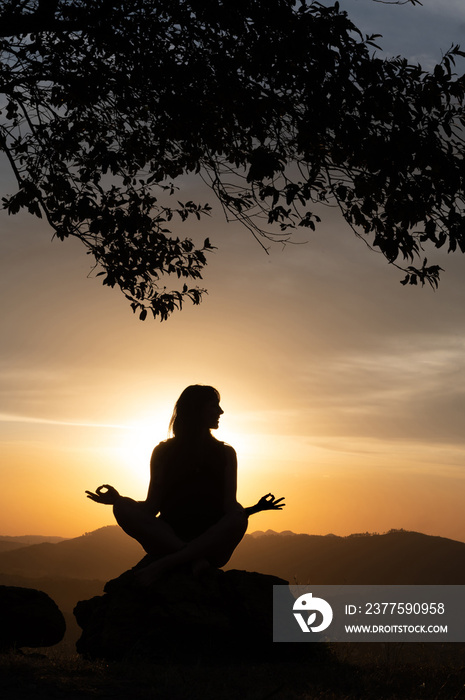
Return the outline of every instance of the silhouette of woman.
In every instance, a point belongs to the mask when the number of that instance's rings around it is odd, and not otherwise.
[[[284,507],[283,498],[276,499],[271,493],[263,497],[253,506],[244,509],[236,500],[237,475],[236,453],[232,447],[214,438],[210,431],[217,428],[222,411],[219,392],[211,386],[191,385],[184,390],[176,403],[170,424],[173,437],[157,445],[153,451],[151,459],[151,477],[146,500],[138,502],[120,495],[115,488],[107,484],[98,487],[95,492],[86,491],[87,497],[98,503],[113,505],[113,511],[117,522],[128,535],[136,539],[155,560],[135,573],[140,583],[148,584],[167,571],[179,565],[189,563],[196,575],[209,566],[221,567],[225,565],[246,532],[249,515],[267,510],[280,510]]]

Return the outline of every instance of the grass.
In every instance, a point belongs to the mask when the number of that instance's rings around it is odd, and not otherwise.
[[[315,662],[312,651],[308,649],[308,657],[295,661],[264,663],[246,663],[185,664],[175,661],[165,664],[134,660],[130,662],[108,663],[101,661],[88,661],[75,654],[71,648],[51,649],[39,652],[32,650],[0,655],[0,683],[2,700],[54,700],[87,700],[94,698],[169,700],[416,700],[465,700],[464,645],[370,644],[334,644],[325,661]]]

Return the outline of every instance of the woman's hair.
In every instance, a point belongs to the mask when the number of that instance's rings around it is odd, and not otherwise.
[[[195,435],[203,426],[203,409],[211,400],[220,402],[220,394],[214,387],[206,385],[197,385],[189,386],[183,391],[176,402],[169,426],[170,433],[176,437],[189,437]]]

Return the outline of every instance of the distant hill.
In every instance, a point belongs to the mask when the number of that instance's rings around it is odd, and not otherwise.
[[[23,543],[17,543],[8,541],[4,541],[0,539],[0,552],[10,551],[21,548],[25,546]]]
[[[21,548],[25,546],[47,542],[54,543],[64,541],[66,538],[54,536],[47,536],[28,535],[24,536],[0,536],[0,552],[9,551]]]
[[[7,541],[20,544],[22,546],[42,543],[47,542],[55,543],[63,541],[70,538],[67,538],[56,536],[24,535],[18,536],[14,536],[0,535],[0,541]]]
[[[284,531],[280,532],[279,533],[273,530],[269,529],[266,531],[255,531],[251,533],[250,534],[251,537],[258,537],[274,535],[293,535],[297,534],[289,530]]]
[[[236,568],[276,575],[293,583],[342,584],[465,584],[465,543],[439,537],[404,531],[392,531],[385,534],[367,534],[342,537],[333,535],[321,536],[268,531],[246,535],[228,564],[227,569]],[[52,578],[107,581],[136,564],[144,555],[143,549],[116,526],[108,526],[77,538],[61,541],[55,544],[47,542],[0,553],[0,574],[30,578]]]
[[[105,581],[118,575],[135,564],[144,556],[144,552],[138,543],[131,539],[118,526],[108,526],[76,538],[60,541],[56,543],[45,542],[15,549],[11,551],[0,551],[0,573],[31,578],[54,577]]]
[[[465,584],[465,543],[443,538],[405,531],[392,531],[385,534],[368,535],[352,535],[347,537],[285,534],[264,534],[260,536],[246,536],[225,568],[234,568],[257,571],[278,576],[297,584],[331,584],[388,585]]]

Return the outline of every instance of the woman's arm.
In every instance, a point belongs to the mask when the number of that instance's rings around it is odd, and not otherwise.
[[[243,507],[237,501],[236,495],[237,489],[237,458],[235,450],[230,445],[225,445],[226,451],[226,466],[225,481],[224,504],[224,513]],[[264,496],[254,505],[243,509],[247,516],[260,512],[268,510],[281,510],[286,504],[281,502],[285,499],[283,498],[276,499],[273,494],[269,493]]]
[[[150,481],[146,500],[143,502],[154,516],[160,512],[163,484],[164,463],[165,461],[163,454],[164,448],[162,442],[153,449],[150,464]]]
[[[231,512],[241,506],[238,504],[236,496],[237,490],[237,458],[235,450],[230,445],[225,445],[226,454],[225,477],[224,484],[223,507],[225,513]]]

